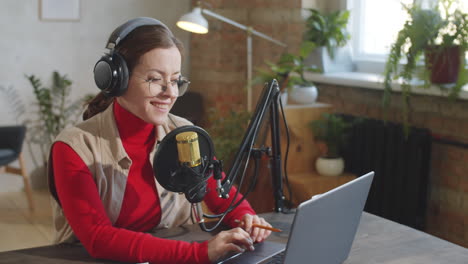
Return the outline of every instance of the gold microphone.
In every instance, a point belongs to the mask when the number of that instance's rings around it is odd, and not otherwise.
[[[183,132],[176,135],[176,139],[179,159],[180,164],[185,165],[192,168],[199,166],[201,163],[200,150],[198,140],[198,133],[191,131]]]
[[[191,131],[183,132],[176,135],[176,139],[179,158],[180,165],[191,167],[197,170],[200,168],[194,168],[201,165],[200,151],[198,139],[198,133]],[[192,196],[186,194],[187,199],[192,203],[191,207],[192,213],[191,212],[192,221],[196,223],[200,223],[204,222],[204,215],[203,210],[201,204],[201,200],[203,197],[206,189],[201,189],[202,193],[194,192],[193,200],[188,198]]]

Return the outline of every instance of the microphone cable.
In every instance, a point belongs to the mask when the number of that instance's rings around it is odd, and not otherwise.
[[[288,190],[289,198],[289,205],[288,212],[283,211],[283,213],[287,214],[292,213],[291,211],[293,195],[292,189],[289,180],[287,169],[287,163],[289,155],[290,143],[290,136],[289,129],[285,115],[282,101],[280,95],[279,98],[279,103],[281,111],[283,122],[285,126],[286,136],[286,145],[285,156],[283,164],[284,175],[285,177],[286,186]]]

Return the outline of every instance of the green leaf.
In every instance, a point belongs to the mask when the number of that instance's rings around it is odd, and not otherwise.
[[[310,41],[315,43],[317,47],[322,46],[326,47],[331,57],[334,58],[335,49],[344,46],[350,38],[350,35],[347,30],[347,25],[350,13],[348,10],[337,11],[327,14],[322,13],[315,9],[308,9],[311,13],[306,20],[306,30],[303,37],[304,41]]]

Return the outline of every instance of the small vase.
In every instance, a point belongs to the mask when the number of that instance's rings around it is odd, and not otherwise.
[[[316,161],[316,169],[319,174],[325,176],[337,176],[343,173],[344,169],[344,162],[343,158],[330,158],[318,157]]]
[[[280,103],[284,106],[286,106],[288,102],[288,95],[287,91],[285,91],[281,93],[280,96]]]
[[[289,97],[292,102],[299,104],[312,104],[316,101],[318,94],[317,88],[313,85],[305,87],[301,86],[294,86],[292,90],[290,92]]]
[[[323,70],[323,73],[348,72],[354,71],[354,67],[351,52],[351,45],[345,45],[347,46],[336,48],[335,51],[335,55],[332,59],[325,47],[319,47],[312,51],[305,59],[304,64],[310,66],[314,65]]]

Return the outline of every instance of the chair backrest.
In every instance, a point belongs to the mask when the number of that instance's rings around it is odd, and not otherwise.
[[[197,92],[189,91],[181,97],[177,99],[176,103],[174,105],[171,110],[171,113],[185,118],[187,119],[196,125],[200,126],[203,118],[204,112],[203,98],[201,94]]]
[[[0,126],[0,149],[9,149],[13,150],[18,156],[21,153],[22,147],[24,140],[26,132],[26,126]]]

